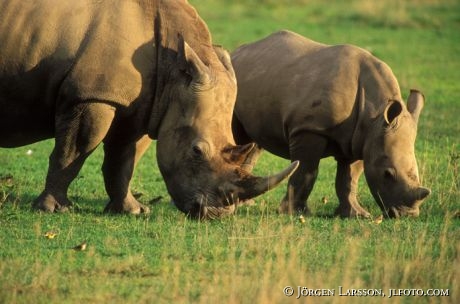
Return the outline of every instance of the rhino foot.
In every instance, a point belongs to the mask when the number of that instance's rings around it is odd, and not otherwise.
[[[119,214],[123,213],[128,214],[139,214],[146,213],[144,214],[150,213],[150,208],[143,204],[139,202],[133,197],[129,198],[125,198],[125,199],[121,201],[111,200],[106,206],[104,210],[104,212],[109,213],[115,213]]]
[[[68,208],[72,206],[72,203],[66,198],[57,199],[54,195],[47,193],[44,192],[34,201],[32,205],[34,209],[46,212],[65,212],[69,210],[70,209]]]
[[[293,215],[297,214],[310,215],[311,213],[308,207],[304,204],[296,204],[290,203],[286,200],[283,200],[278,209],[278,213]]]
[[[345,207],[339,206],[335,211],[335,215],[339,216],[343,218],[354,218],[359,217],[366,218],[370,218],[371,216],[369,212],[360,206],[349,206]]]

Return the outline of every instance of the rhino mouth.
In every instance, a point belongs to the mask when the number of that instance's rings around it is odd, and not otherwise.
[[[419,203],[415,203],[408,205],[400,203],[401,204],[384,204],[380,201],[379,205],[385,216],[389,218],[413,217],[418,217],[420,212],[419,206],[421,202]]]
[[[391,218],[410,217],[418,217],[420,213],[420,206],[425,198],[431,193],[431,190],[422,187],[418,187],[404,195],[400,194],[398,200],[395,200],[394,197],[384,200],[384,195],[379,192],[374,196],[379,206],[386,216]]]
[[[188,191],[189,195],[186,195],[176,192],[169,191],[177,208],[190,217],[196,219],[215,219],[224,217],[234,213],[240,201],[250,199],[262,194],[277,186],[279,183],[287,178],[297,169],[299,162],[295,161],[283,170],[273,175],[266,177],[261,177],[253,176],[238,168],[235,171],[236,178],[231,181],[219,182],[217,187],[207,185],[198,190]],[[171,190],[177,187],[170,187]]]
[[[209,198],[214,196],[204,195],[200,195],[200,197],[196,199],[192,200],[187,204],[178,204],[173,201],[173,203],[178,209],[184,213],[189,217],[193,219],[200,220],[209,220],[216,219],[231,215],[235,212],[237,205],[237,201],[229,200],[224,200],[225,204],[213,204]]]
[[[234,214],[237,205],[233,203],[233,205],[224,206],[220,207],[210,206],[205,206],[201,205],[200,207],[199,213],[190,214],[191,217],[195,219],[204,220],[209,220],[218,219]]]
[[[418,207],[398,206],[396,207],[391,207],[387,210],[386,214],[387,212],[388,217],[393,218],[398,218],[407,216],[408,217],[418,217],[419,215],[420,211],[419,207]]]

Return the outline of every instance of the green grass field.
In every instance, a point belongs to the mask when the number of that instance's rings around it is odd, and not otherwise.
[[[422,90],[427,98],[420,120],[416,150],[422,182],[432,189],[432,195],[422,204],[420,217],[416,219],[385,220],[380,224],[361,219],[344,220],[332,217],[337,201],[334,189],[335,163],[331,158],[321,161],[319,178],[309,199],[312,215],[303,224],[295,217],[277,214],[276,209],[285,190],[285,184],[257,199],[257,205],[240,208],[235,216],[216,221],[200,222],[190,220],[169,204],[169,198],[156,164],[155,149],[151,148],[141,161],[133,181],[133,187],[143,203],[150,204],[152,214],[145,216],[111,216],[101,213],[107,200],[101,174],[102,150],[98,149],[87,161],[79,176],[72,185],[69,194],[76,207],[67,214],[43,214],[32,211],[29,204],[41,192],[46,174],[48,157],[53,145],[53,140],[15,149],[0,149],[0,303],[328,303],[460,303],[460,122],[460,2],[453,0],[381,0],[324,1],[314,0],[190,0],[208,24],[215,41],[231,51],[241,44],[259,39],[278,29],[288,29],[323,43],[334,44],[348,43],[364,47],[389,64],[398,78],[405,98],[412,87]],[[287,161],[265,153],[255,170],[256,174],[265,175],[283,168]],[[389,298],[390,289],[441,290],[449,296],[396,296]],[[375,217],[381,213],[362,179],[359,196],[362,203]],[[364,297],[339,295],[341,285],[343,294],[352,289],[383,291],[385,296]],[[298,285],[304,293],[318,289],[334,290],[335,296],[297,296]],[[87,250],[79,252],[69,249],[84,240],[88,242]],[[294,296],[288,297],[282,293],[285,286],[294,287]],[[52,240],[43,236],[49,229],[58,233]],[[320,201],[325,195],[330,199],[326,205]]]

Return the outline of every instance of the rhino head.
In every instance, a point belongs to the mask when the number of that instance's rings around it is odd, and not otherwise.
[[[256,177],[241,169],[241,164],[255,144],[236,146],[231,131],[231,120],[236,97],[236,79],[228,53],[220,47],[213,47],[216,62],[205,64],[189,45],[183,41],[179,44],[177,57],[178,67],[170,76],[172,81],[168,81],[161,98],[168,98],[168,106],[158,130],[157,155],[158,164],[169,193],[178,209],[194,218],[205,219],[217,218],[234,212],[236,204],[240,201],[255,197],[272,188],[289,176],[297,167],[298,163],[294,163],[281,172],[269,177]]]
[[[414,148],[417,130],[418,118],[424,104],[424,96],[418,91],[412,89],[408,99],[407,108],[402,102],[395,100],[389,101],[382,115],[375,119],[365,142],[363,154],[365,176],[372,194],[385,214],[390,217],[409,216],[419,216],[419,207],[423,199],[430,195],[430,190],[421,186],[419,177]]]

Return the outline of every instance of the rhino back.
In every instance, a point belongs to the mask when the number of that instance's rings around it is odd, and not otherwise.
[[[312,132],[326,136],[338,144],[343,153],[349,153],[349,147],[357,119],[356,104],[359,83],[366,89],[366,103],[370,103],[371,108],[379,109],[390,97],[399,96],[399,88],[395,78],[388,66],[364,50],[354,46],[346,45],[329,46],[312,41],[294,33],[283,31],[274,34],[254,44],[243,46],[234,53],[232,57],[238,81],[238,96],[235,110],[237,116],[242,122],[250,137],[264,141],[267,149],[277,150],[276,145],[287,145],[290,137],[303,132]],[[250,117],[259,117],[256,121]]]
[[[89,21],[89,13],[83,2],[77,2],[82,5],[76,11],[81,13],[72,13],[72,7],[65,2],[57,1],[47,3],[54,5],[44,5],[40,2],[30,1],[4,1],[0,10],[0,77],[0,100],[2,108],[9,107],[19,107],[18,103],[29,105],[52,106],[57,92],[57,86],[73,62],[84,33],[80,33],[82,27],[87,28]]]
[[[18,103],[30,105],[39,103],[41,107],[53,105],[65,77],[69,76],[65,84],[72,87],[74,94],[81,99],[92,98],[104,99],[125,105],[139,94],[141,79],[140,73],[133,64],[132,60],[136,50],[151,39],[153,31],[152,22],[148,27],[143,25],[144,17],[141,7],[133,2],[125,1],[114,4],[109,1],[54,1],[5,1],[0,11],[0,42],[2,46],[0,50],[0,103]],[[125,88],[130,88],[127,92]]]

